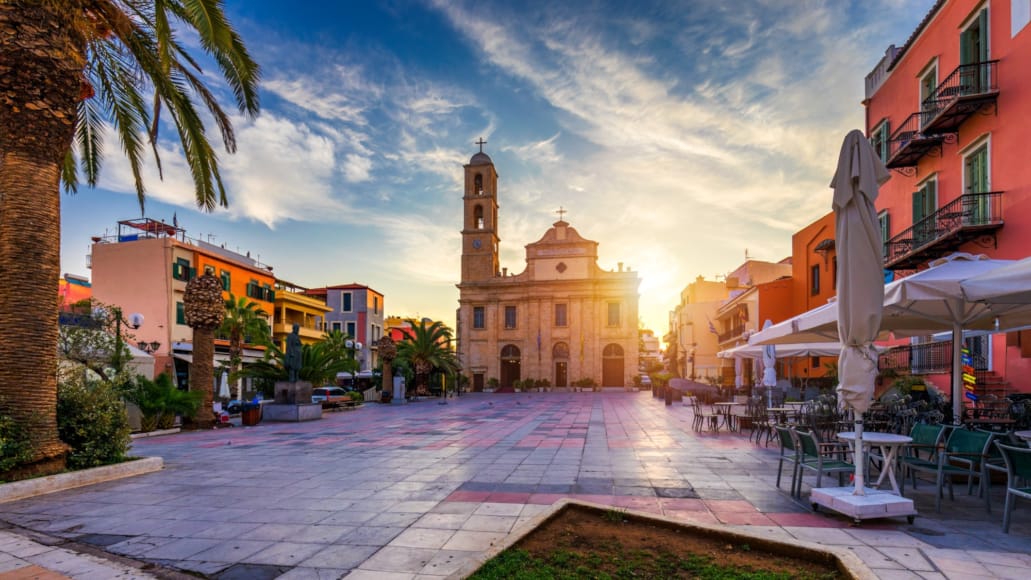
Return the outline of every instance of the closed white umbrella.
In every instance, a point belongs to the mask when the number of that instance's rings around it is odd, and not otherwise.
[[[863,428],[862,415],[871,406],[876,380],[878,356],[873,344],[880,329],[884,298],[883,273],[883,250],[881,232],[874,203],[878,195],[880,185],[889,179],[890,175],[863,134],[854,129],[845,137],[839,156],[837,170],[831,181],[836,230],[838,309],[838,333],[843,346],[838,365],[839,395],[855,411],[856,451],[855,495],[865,495],[864,468],[862,433]]]
[[[220,382],[219,391],[219,397],[223,399],[227,399],[231,396],[230,394],[228,373],[227,371],[223,371]]]
[[[772,407],[772,392],[777,383],[776,367],[777,355],[775,346],[771,344],[763,346],[763,367],[762,384],[767,387],[768,403],[768,407]],[[771,320],[767,319],[764,324],[763,329],[769,329],[773,324]]]

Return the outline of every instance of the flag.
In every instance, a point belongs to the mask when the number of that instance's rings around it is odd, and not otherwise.
[[[710,332],[717,335],[719,334],[716,328],[711,320],[707,318],[708,326],[709,332]]]
[[[173,224],[174,228],[178,228],[179,226],[176,212],[174,212],[173,215]]]

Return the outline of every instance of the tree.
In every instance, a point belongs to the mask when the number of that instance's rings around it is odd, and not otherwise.
[[[269,328],[264,313],[261,309],[259,304],[245,297],[236,298],[231,292],[229,296],[225,301],[225,317],[217,332],[229,340],[229,377],[231,381],[238,381],[239,373],[242,363],[242,352],[245,341],[250,342],[247,338],[255,338],[259,341],[268,342]],[[238,386],[237,399],[242,400],[241,388]]]
[[[419,321],[409,320],[413,332],[397,344],[397,358],[409,364],[415,373],[416,392],[428,390],[427,382],[431,372],[438,369],[447,372],[455,372],[458,368],[458,362],[450,346],[452,332],[447,326],[438,321],[430,323],[426,320]]]
[[[124,360],[131,356],[127,343],[132,337],[123,321],[120,340],[116,338],[116,316],[121,314],[119,310],[103,304],[93,299],[86,299],[72,305],[68,310],[61,312],[58,342],[58,351],[61,368],[70,373],[81,372],[83,367],[99,376],[105,382],[122,382],[115,376],[120,371],[113,362],[116,358],[114,352],[120,348],[119,359]],[[59,368],[59,374],[64,375]]]
[[[4,325],[0,345],[5,361],[0,367],[0,391],[4,396],[3,411],[32,431],[33,461],[41,472],[62,470],[67,447],[60,440],[57,428],[57,319],[60,242],[60,186],[75,192],[80,170],[89,186],[96,185],[105,148],[102,137],[106,125],[110,125],[130,163],[141,210],[145,195],[140,163],[148,144],[157,158],[161,111],[170,117],[194,181],[198,206],[209,211],[228,204],[215,153],[193,101],[198,98],[214,119],[228,153],[236,150],[232,126],[213,92],[204,83],[207,77],[179,39],[178,29],[192,29],[198,35],[200,48],[213,57],[240,110],[253,117],[259,110],[257,88],[259,70],[236,31],[228,24],[219,0],[6,0],[0,2],[0,280],[0,318]]]
[[[397,347],[392,338],[385,335],[380,338],[377,342],[379,358],[382,362],[382,381],[381,388],[383,392],[392,393],[393,379],[393,373],[392,364],[397,355]]]
[[[357,372],[358,363],[348,357],[346,353],[338,351],[333,345],[326,342],[302,345],[302,363],[298,376],[298,380],[310,382],[314,388],[333,383],[338,373],[345,372],[353,373]],[[263,360],[249,365],[240,371],[241,376],[270,381],[285,381],[289,379],[284,360],[285,352],[276,345],[270,345]]]
[[[193,359],[190,367],[189,390],[201,393],[201,409],[194,421],[201,429],[213,426],[214,418],[212,412],[214,389],[214,331],[222,325],[225,315],[225,304],[222,298],[222,285],[220,280],[211,274],[206,274],[188,281],[184,294],[184,312],[186,324],[193,329],[192,352]]]

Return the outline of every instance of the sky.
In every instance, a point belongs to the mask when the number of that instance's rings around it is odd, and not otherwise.
[[[163,181],[152,162],[146,171],[146,218],[178,222],[188,235],[246,253],[272,266],[277,277],[307,287],[359,282],[383,293],[387,315],[434,318],[454,326],[460,268],[463,169],[483,138],[498,172],[501,265],[516,274],[525,268],[525,245],[537,241],[565,209],[565,219],[585,237],[599,242],[599,266],[613,270],[620,261],[639,273],[641,323],[661,336],[682,289],[700,275],[710,280],[736,269],[746,257],[777,262],[791,255],[791,234],[830,211],[830,180],[841,141],[850,128],[864,128],[863,82],[890,44],[902,45],[934,0],[694,0],[681,2],[372,0],[361,2],[225,0],[225,12],[262,68],[261,113],[256,119],[233,115],[239,151],[219,156],[231,206],[208,214],[196,208],[192,184],[170,126],[162,128]],[[98,189],[62,196],[62,270],[87,276],[90,236],[113,234],[118,220],[142,217],[127,164],[110,141]],[[204,69],[227,111],[234,111],[230,91],[219,83],[216,67]]]

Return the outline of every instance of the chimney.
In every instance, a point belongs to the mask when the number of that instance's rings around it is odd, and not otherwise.
[[[508,273],[507,272],[507,267],[503,267],[502,270],[502,275],[503,277],[507,277]]]
[[[619,272],[623,272],[623,262],[618,262],[618,270]]]

